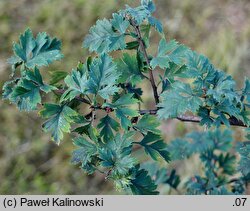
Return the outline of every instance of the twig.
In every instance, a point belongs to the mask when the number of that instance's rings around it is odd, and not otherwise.
[[[134,27],[136,35],[137,35],[137,39],[139,43],[140,48],[145,58],[149,71],[149,78],[153,91],[155,102],[157,105],[159,102],[159,96],[157,91],[157,87],[155,82],[153,72],[151,68],[150,67],[150,63],[149,58],[147,53],[145,44],[141,35],[141,33],[139,27],[134,21],[134,20],[131,19],[129,20],[132,26]]]

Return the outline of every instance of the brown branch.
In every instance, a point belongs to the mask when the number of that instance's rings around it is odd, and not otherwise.
[[[184,122],[190,122],[199,123],[201,122],[201,118],[196,116],[183,115],[179,115],[176,119],[177,119]],[[244,124],[241,120],[239,120],[234,117],[231,117],[227,120],[229,120],[229,124],[232,126],[248,127],[248,126]],[[225,125],[223,124],[225,123],[221,122],[222,125]]]
[[[201,118],[196,116],[188,115],[179,115],[179,116],[175,118],[183,122],[188,122],[199,123],[201,122]],[[248,126],[244,124],[241,120],[239,120],[234,117],[230,117],[229,120],[230,125],[233,126],[248,127]],[[91,113],[91,115],[93,110],[103,110],[109,113],[115,111],[111,108],[107,107],[103,107],[100,105],[96,105],[98,106],[90,106],[90,109],[92,109]],[[138,110],[139,114],[142,115],[148,114],[153,115],[157,115],[157,113],[158,109],[154,109],[152,110]],[[90,105],[92,104],[86,99],[82,97],[78,96],[74,98],[79,101]],[[58,89],[60,90],[56,90],[55,93],[60,94],[62,94],[66,91],[62,89]],[[225,123],[221,122],[222,125]]]
[[[157,87],[155,82],[153,72],[151,68],[150,67],[150,63],[149,58],[147,53],[145,44],[141,35],[141,33],[139,27],[134,21],[135,20],[129,19],[130,22],[133,27],[134,27],[136,35],[137,35],[137,39],[139,43],[140,48],[143,54],[147,64],[149,71],[149,79],[153,90],[154,100],[155,98],[155,103],[158,104],[159,102],[159,96],[157,91]]]
[[[177,119],[184,122],[188,122],[199,123],[201,122],[201,118],[196,116],[186,115],[179,115],[179,116],[175,118]],[[234,117],[230,117],[229,120],[230,125],[233,126],[247,127],[247,125],[245,125],[242,121],[235,118]],[[151,115],[155,115],[157,114],[157,110],[141,110],[139,111],[140,115],[150,114]],[[225,123],[221,122],[222,125]]]

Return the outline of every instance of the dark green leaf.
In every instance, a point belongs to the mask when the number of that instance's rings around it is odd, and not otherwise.
[[[44,109],[40,111],[40,115],[44,118],[48,118],[48,120],[43,124],[43,128],[45,132],[51,132],[52,134],[52,140],[59,144],[63,137],[63,133],[69,133],[70,131],[71,125],[74,121],[74,118],[79,115],[78,114],[77,112],[73,110],[69,107],[65,105],[48,104],[44,104]]]
[[[247,142],[239,143],[237,147],[237,151],[238,151],[241,157],[238,168],[244,176],[248,175],[250,172],[250,143],[248,140]]]
[[[102,138],[103,136],[104,141],[107,142],[109,140],[113,139],[114,137],[113,131],[117,131],[119,127],[119,124],[112,118],[108,115],[106,115],[106,116],[101,119],[100,118],[100,122],[97,127],[101,129],[100,134]]]
[[[169,153],[167,149],[167,144],[162,140],[161,136],[154,134],[150,132],[142,139],[142,141],[138,143],[143,146],[145,150],[145,152],[151,156],[154,160],[158,160],[160,156],[161,157],[166,161],[168,162],[170,161],[170,157]]]
[[[133,178],[130,182],[132,183],[129,186],[133,194],[138,195],[155,195],[160,193],[157,191],[156,190],[157,186],[153,181],[151,177],[149,176],[147,171],[143,169],[138,169],[141,167],[137,166],[132,172]]]
[[[50,85],[48,85],[44,84],[42,77],[38,69],[36,67],[34,71],[26,71],[26,75],[19,80],[16,86],[12,88],[12,92],[9,87],[8,91],[9,91],[8,99],[9,97],[10,101],[16,104],[20,110],[30,111],[33,110],[37,109],[37,105],[42,103],[41,102],[41,96],[40,91],[47,93],[51,91],[56,89],[56,88]]]
[[[117,65],[117,69],[120,74],[120,77],[118,81],[120,83],[130,83],[133,85],[135,85],[139,83],[143,78],[143,76],[139,68],[137,60],[135,56],[125,53],[124,55],[123,53],[123,58],[118,60]]]
[[[157,129],[160,125],[160,124],[156,117],[148,114],[147,114],[145,115],[144,115],[134,127],[139,130],[143,133],[146,134],[147,132],[151,132],[155,134],[160,134],[160,131],[161,130]]]
[[[50,72],[50,78],[51,76],[50,83],[51,85],[55,85],[56,84],[65,78],[68,74],[68,72],[62,71],[54,71]]]
[[[130,94],[126,94],[117,99],[115,102],[111,103],[107,103],[103,104],[103,107],[109,107],[114,109],[117,118],[120,119],[122,127],[127,130],[128,128],[132,126],[131,120],[127,118],[130,117],[135,117],[139,115],[138,111],[137,111],[133,109],[129,108],[129,106],[134,104],[138,102],[139,101],[132,97],[134,95]]]

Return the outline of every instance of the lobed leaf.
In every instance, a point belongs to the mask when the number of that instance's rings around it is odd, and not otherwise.
[[[52,140],[59,145],[61,139],[62,140],[63,138],[63,133],[70,133],[71,124],[73,123],[76,116],[78,116],[78,113],[69,107],[65,105],[47,104],[45,104],[43,109],[40,111],[40,115],[44,118],[48,119],[42,126],[45,132],[51,132]]]
[[[37,37],[35,39],[32,32],[29,28],[24,33],[20,35],[19,39],[19,43],[14,43],[13,46],[13,50],[15,55],[11,57],[8,61],[11,65],[15,66],[19,66],[21,62],[22,63],[28,68],[34,68],[35,66],[39,67],[44,66],[46,66],[54,61],[59,60],[64,56],[61,53],[61,42],[56,38],[50,38],[45,32],[41,33],[38,33]]]
[[[137,111],[133,109],[129,108],[129,106],[134,104],[138,102],[138,100],[132,97],[134,95],[132,94],[125,94],[116,100],[112,103],[107,103],[103,104],[103,107],[109,107],[115,110],[116,117],[120,120],[122,128],[126,130],[130,127],[132,126],[131,120],[127,117],[135,117],[139,115],[138,111]]]
[[[170,62],[172,62],[176,64],[177,65],[181,66],[185,63],[186,53],[187,53],[189,49],[183,45],[179,44],[174,40],[169,41],[171,42],[167,42],[164,38],[159,42],[158,52],[157,56],[152,59],[150,63],[152,67],[152,68],[156,68],[158,66],[163,69],[165,68],[169,68]]]
[[[158,135],[150,132],[138,143],[144,147],[146,153],[150,155],[154,160],[158,160],[159,157],[162,157],[165,161],[169,162],[170,160],[169,152],[168,152],[167,148],[167,144],[165,144],[161,137]]]
[[[173,84],[172,85],[172,89],[171,89],[161,94],[162,102],[157,106],[160,108],[157,114],[160,119],[165,119],[177,117],[179,115],[183,114],[187,111],[196,112],[202,104],[202,101],[199,96],[196,95],[191,88],[189,84],[181,83],[182,82],[177,82]]]
[[[22,110],[29,111],[37,109],[37,105],[42,103],[41,102],[41,96],[40,91],[47,93],[51,91],[56,89],[54,86],[48,85],[44,83],[41,75],[39,69],[35,67],[34,71],[30,71],[28,70],[26,71],[26,75],[21,78],[17,83],[16,85],[12,86],[13,84],[12,82],[8,83],[3,89],[5,90],[4,97],[9,99],[12,103],[14,103],[18,106],[19,110]]]
[[[102,138],[103,136],[104,142],[108,142],[107,141],[114,138],[114,134],[113,131],[118,131],[119,125],[116,121],[107,114],[106,116],[101,119],[100,118],[100,122],[97,127],[101,129],[100,134]]]

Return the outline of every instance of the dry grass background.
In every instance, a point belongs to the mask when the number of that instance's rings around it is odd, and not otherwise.
[[[50,140],[49,136],[41,131],[41,122],[35,113],[26,114],[18,112],[14,106],[0,100],[0,194],[117,194],[109,183],[104,181],[100,175],[92,176],[86,176],[76,167],[69,163],[72,146],[70,138],[66,136],[60,147],[55,146]],[[250,2],[245,0],[155,0],[157,7],[157,16],[163,23],[168,40],[173,38],[208,56],[216,66],[231,74],[241,86],[245,76],[250,76]],[[11,69],[6,63],[6,59],[12,55],[11,50],[12,42],[17,40],[20,33],[30,26],[34,33],[44,31],[61,39],[63,43],[63,52],[65,56],[62,62],[57,62],[49,67],[49,71],[58,70],[70,71],[77,64],[78,60],[82,60],[87,56],[87,51],[81,48],[82,41],[91,25],[99,18],[110,17],[112,12],[119,10],[125,4],[136,5],[140,1],[124,0],[119,1],[111,0],[43,0],[39,1],[31,0],[0,0],[0,88],[7,79]],[[163,122],[161,127],[166,140],[181,136],[194,129],[201,129],[198,125],[186,124],[176,121]],[[180,162],[173,164],[184,178],[200,170],[196,159],[192,159],[192,165],[187,162]],[[156,49],[158,37],[152,34],[152,49]],[[151,106],[152,100],[150,95],[144,95],[147,106]],[[236,138],[241,141],[242,137],[241,129],[237,129]],[[149,85],[143,85],[147,93],[151,93]]]

